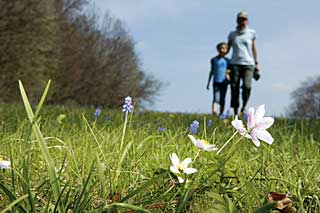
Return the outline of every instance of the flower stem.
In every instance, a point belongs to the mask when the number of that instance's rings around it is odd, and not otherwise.
[[[126,112],[125,116],[125,120],[123,129],[121,141],[120,150],[121,151],[123,146],[124,138],[126,130],[127,123],[128,117],[128,112]]]
[[[196,155],[193,161],[194,161],[198,158],[200,151],[201,150],[199,150]]]
[[[238,132],[237,130],[228,140],[217,152],[218,155],[225,147],[235,136]]]

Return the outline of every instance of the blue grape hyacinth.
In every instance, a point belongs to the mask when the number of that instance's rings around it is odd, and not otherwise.
[[[212,120],[208,120],[207,124],[207,128],[208,127],[212,126],[213,122]]]
[[[100,116],[101,112],[102,106],[98,106],[100,107],[97,107],[93,115],[94,115],[95,118],[98,118]]]
[[[132,98],[128,96],[125,98],[125,101],[123,107],[123,112],[128,112],[126,113],[131,112],[132,112],[133,108],[132,102]]]
[[[194,120],[190,125],[189,130],[192,134],[196,134],[198,131],[199,126],[199,122],[196,120]]]
[[[222,120],[227,119],[232,116],[230,110],[227,110],[227,111],[220,115],[220,119]]]
[[[157,131],[160,132],[165,132],[166,130],[166,128],[162,127],[158,127]]]

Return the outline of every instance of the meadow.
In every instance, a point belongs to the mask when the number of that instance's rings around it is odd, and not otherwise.
[[[46,90],[38,106],[30,106],[20,83],[24,102],[19,105],[0,105],[1,136],[0,151],[1,159],[11,161],[10,168],[0,170],[0,212],[176,212],[271,212],[279,202],[268,202],[269,192],[288,193],[297,212],[320,212],[320,120],[295,120],[275,117],[275,122],[268,130],[275,140],[272,145],[262,142],[260,147],[256,147],[251,140],[240,135],[231,124],[232,118],[220,119],[207,114],[193,114],[139,111],[123,112],[121,107],[113,110],[102,108],[97,113],[94,108],[78,108],[45,106]],[[176,153],[180,160],[191,158],[191,162],[188,166],[197,169],[194,173],[177,175],[170,170],[172,153]],[[228,141],[227,145],[220,151],[204,151],[195,146],[190,139],[190,124],[195,120],[199,121],[197,132],[192,134],[195,138],[205,140],[219,149]],[[184,180],[182,184],[178,176]],[[268,105],[265,111],[268,115]]]

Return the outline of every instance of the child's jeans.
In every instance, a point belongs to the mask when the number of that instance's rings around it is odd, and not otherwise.
[[[213,103],[216,103],[220,104],[221,107],[224,107],[225,103],[225,95],[226,97],[227,88],[228,84],[225,82],[214,82],[213,87]]]

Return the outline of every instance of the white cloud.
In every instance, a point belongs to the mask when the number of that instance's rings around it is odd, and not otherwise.
[[[151,44],[147,43],[149,42],[143,41],[138,41],[135,46],[137,49],[139,53],[140,51],[143,52],[148,51],[152,48]]]
[[[100,7],[100,9],[106,10],[106,9],[110,10],[112,14],[128,23],[129,25],[134,23],[136,24],[139,22],[145,23],[151,20],[155,20],[159,18],[164,19],[178,20],[183,18],[186,14],[201,6],[200,2],[196,1],[188,0],[164,0],[158,1],[160,0],[94,0],[95,4]]]
[[[320,33],[320,29],[312,28],[312,29],[301,26],[297,26],[298,30],[281,32],[280,31],[278,35],[274,35],[271,40],[266,40],[262,43],[261,48],[263,63],[273,72],[275,76],[286,77],[286,80],[300,80],[305,78],[311,75],[318,74],[319,70],[314,69],[319,67],[319,63],[318,56],[320,47],[320,43],[318,42]]]
[[[297,26],[294,30],[291,28],[285,29],[276,33],[274,31],[271,38],[265,34],[265,38],[260,36],[258,43],[261,68],[262,79],[261,83],[257,81],[257,86],[261,87],[258,95],[263,94],[264,101],[271,104],[272,113],[278,114],[284,111],[286,107],[290,105],[290,94],[294,89],[298,87],[301,82],[305,80],[310,76],[319,75],[319,71],[318,68],[320,64],[318,57],[318,51],[320,48],[320,43],[317,41],[320,34],[320,29],[312,28],[305,26]],[[252,97],[252,101],[254,102],[260,98]],[[271,87],[271,91],[267,89]]]
[[[289,84],[282,82],[277,83],[272,84],[272,86],[271,86],[274,91],[281,92],[288,92],[292,91],[293,87],[292,89],[292,86],[288,85]]]

